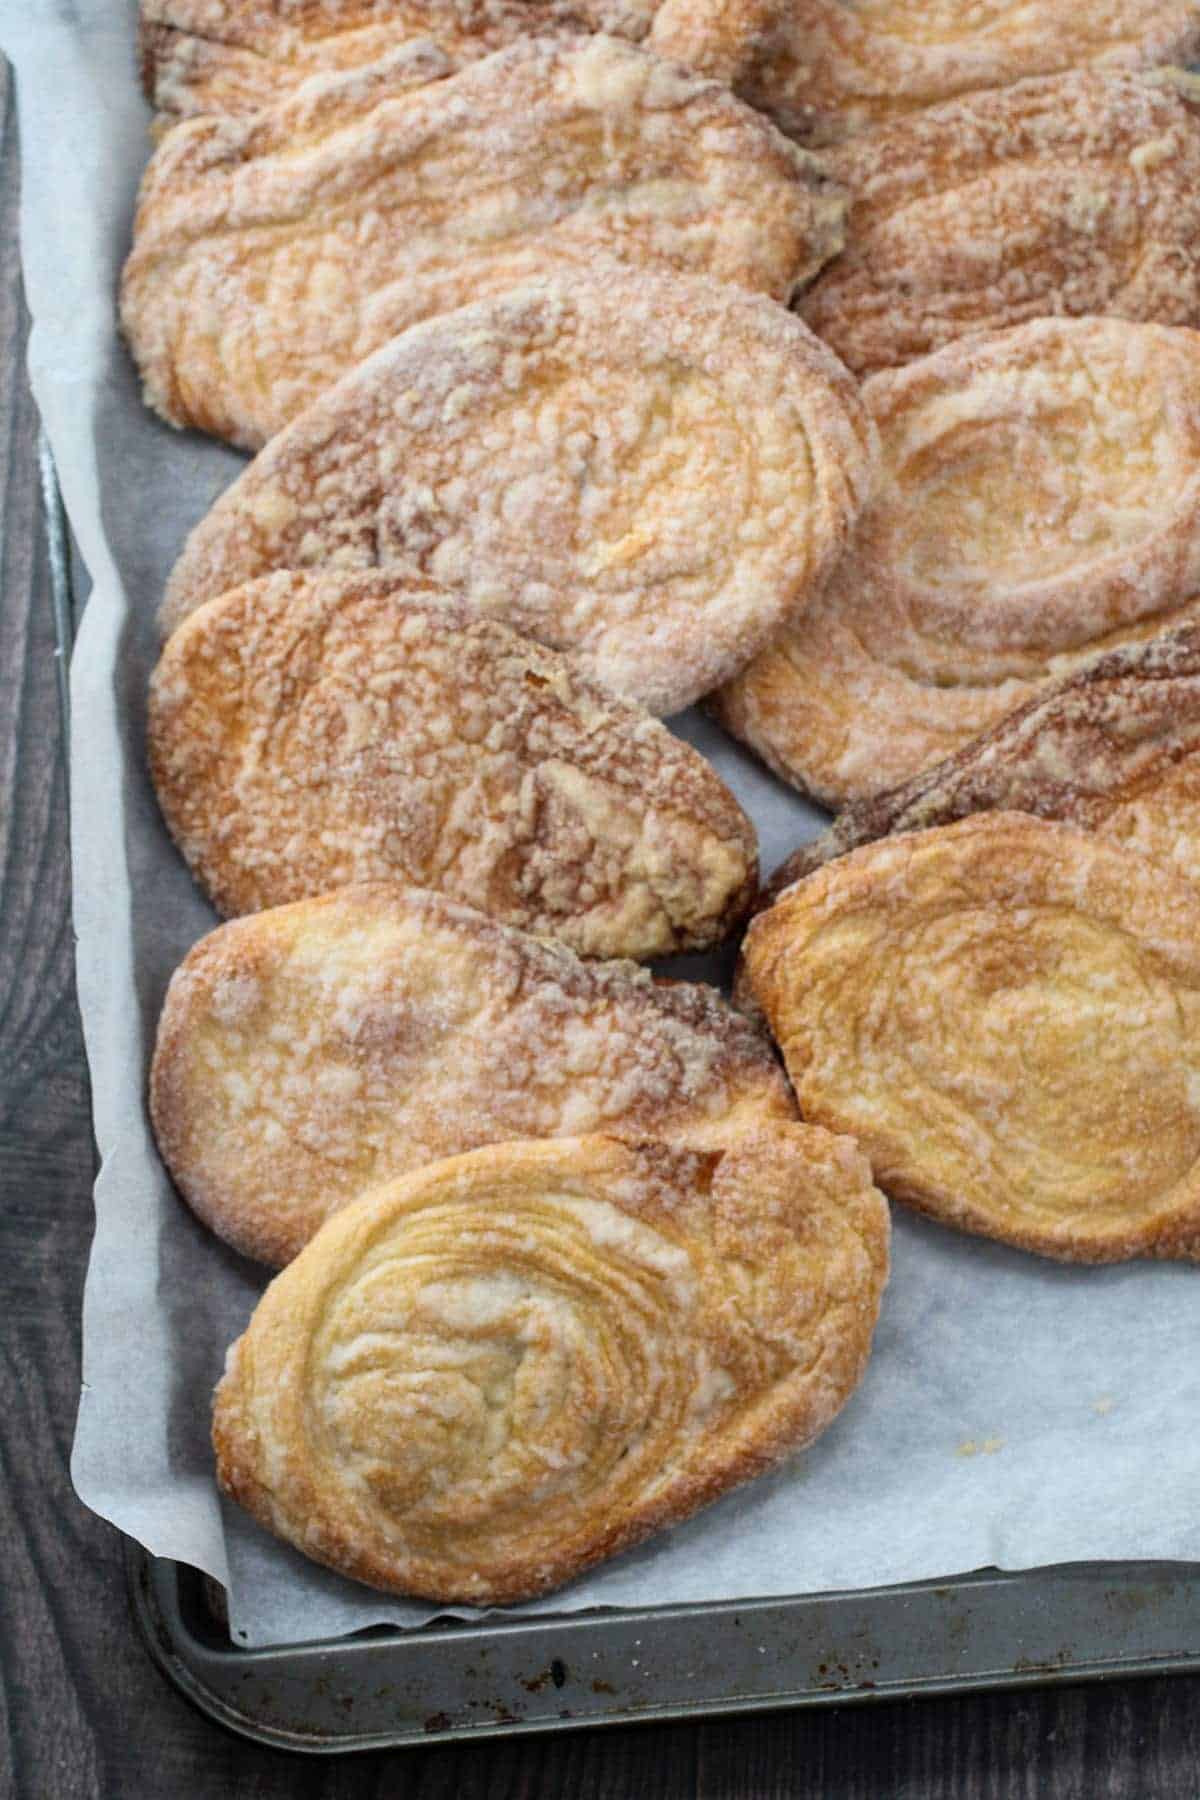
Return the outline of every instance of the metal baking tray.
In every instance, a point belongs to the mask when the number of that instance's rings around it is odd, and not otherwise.
[[[181,1691],[222,1724],[265,1743],[315,1754],[724,1714],[1200,1669],[1200,1564],[1079,1564],[1015,1574],[989,1570],[947,1580],[775,1600],[606,1611],[522,1620],[438,1621],[416,1631],[381,1629],[349,1638],[260,1650],[235,1649],[206,1596],[207,1584],[196,1572],[128,1545],[128,1570],[133,1609],[153,1658]]]
[[[522,1619],[438,1620],[416,1631],[379,1628],[350,1637],[249,1651],[233,1643],[224,1620],[221,1590],[192,1568],[156,1557],[125,1540],[131,1606],[152,1658],[183,1693],[209,1715],[238,1733],[272,1745],[315,1754],[648,1721],[1200,1669],[1200,1564],[1074,1564],[1018,1573],[985,1570],[936,1581],[766,1600],[596,1611]],[[69,722],[67,663],[82,595],[50,449],[42,439],[40,454],[65,735]]]

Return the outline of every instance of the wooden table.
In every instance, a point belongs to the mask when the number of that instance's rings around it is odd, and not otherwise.
[[[253,1800],[388,1796],[457,1797],[697,1795],[887,1800],[1195,1800],[1200,1793],[1200,1678],[1178,1678],[575,1735],[317,1762],[236,1740],[180,1699],[148,1661],[128,1615],[119,1537],[76,1502],[67,1472],[78,1390],[80,1298],[91,1231],[92,1152],[87,1076],[73,987],[66,797],[50,605],[35,452],[36,418],[24,372],[26,328],[16,248],[17,156],[11,85],[0,85],[0,1587],[0,1800]]]

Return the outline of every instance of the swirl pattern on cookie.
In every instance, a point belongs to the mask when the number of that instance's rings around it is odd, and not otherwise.
[[[1200,79],[1175,70],[1128,73],[1093,69],[1033,80],[938,106],[838,148],[826,160],[852,197],[847,249],[798,302],[801,314],[859,376],[903,364],[971,331],[1002,329],[1040,316],[1098,314],[1192,327],[1200,320]]]
[[[1021,813],[995,813],[869,845],[831,863],[789,889],[751,924],[744,946],[743,977],[779,1043],[805,1119],[856,1136],[885,1192],[951,1225],[1066,1261],[1106,1262],[1147,1255],[1192,1259],[1200,1250],[1200,894],[1170,870],[1105,839]]]
[[[284,571],[247,584],[192,613],[168,642],[151,683],[148,726],[150,771],[172,835],[219,910],[227,916],[260,910],[365,880],[396,879],[445,893],[537,935],[555,937],[583,955],[643,958],[708,947],[722,939],[749,904],[756,880],[757,839],[751,822],[705,760],[649,715],[580,676],[566,659],[400,575],[309,575]]]
[[[411,52],[301,91],[246,120],[194,119],[170,132],[155,153],[141,186],[132,251],[122,276],[122,321],[150,403],[174,424],[197,426],[249,449],[258,448],[363,358],[412,324],[560,267],[587,269],[597,255],[725,280],[784,301],[841,246],[844,199],[819,164],[721,86],[616,39],[600,36],[571,43],[532,38],[447,79],[415,88]]]
[[[173,977],[160,1019],[151,1077],[151,1112],[160,1151],[181,1192],[204,1222],[246,1254],[279,1264],[294,1256],[330,1213],[372,1185],[431,1161],[488,1143],[600,1131],[708,1147],[724,1144],[755,1123],[796,1117],[791,1093],[765,1036],[735,1013],[712,987],[657,980],[633,963],[583,963],[568,950],[505,926],[432,892],[376,882],[248,916],[217,928],[194,947]]]
[[[775,872],[760,898],[766,904],[837,856],[883,837],[948,824],[982,811],[1015,810],[1064,821],[1106,835],[1138,853],[1163,862],[1200,887],[1200,627],[1190,623],[1148,641],[1097,656],[1073,676],[1002,720],[994,729],[907,784],[847,806],[824,834],[797,849]]]
[[[759,1132],[722,1152],[702,1153],[595,1138],[492,1146],[418,1171],[345,1208],[269,1288],[243,1337],[232,1348],[214,1406],[214,1436],[220,1484],[267,1527],[319,1561],[378,1588],[442,1601],[493,1604],[537,1595],[682,1518],[811,1442],[840,1410],[863,1374],[888,1267],[888,1214],[863,1158],[848,1140],[797,1125]]]
[[[744,51],[737,90],[801,141],[827,144],[969,92],[1003,87],[1025,78],[1091,66],[1134,68],[1191,61],[1200,50],[1200,18],[1193,0],[1087,0],[1087,4],[1064,4],[1062,0],[969,0],[805,0],[773,0],[766,19]],[[671,54],[670,33],[659,37],[664,54]]]
[[[1153,635],[1192,616],[1200,593],[1200,334],[1188,329],[1088,318],[1039,320],[1004,332],[963,339],[905,368],[872,376],[862,390],[883,442],[881,476],[848,552],[798,625],[785,631],[714,700],[715,714],[786,779],[834,807],[883,791],[934,765],[1101,650]]]
[[[204,600],[276,568],[415,568],[485,615],[553,647],[579,651],[583,667],[614,691],[661,714],[678,711],[742,666],[779,626],[800,614],[845,543],[872,476],[875,434],[850,375],[800,321],[767,299],[716,283],[611,265],[565,280],[542,281],[416,326],[368,359],[269,444],[195,528],[169,581],[162,617],[168,631]]]
[[[244,115],[271,107],[303,81],[358,69],[401,51],[427,59],[427,79],[436,79],[531,36],[572,38],[598,31],[637,42],[645,39],[660,0],[319,0],[151,0],[141,0],[140,42],[143,83],[148,100],[166,119],[194,114]]]

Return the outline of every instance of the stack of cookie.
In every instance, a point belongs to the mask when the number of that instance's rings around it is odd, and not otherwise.
[[[1200,1243],[1200,832],[1188,803],[1200,717],[1192,602],[1200,593],[1200,88],[1169,64],[1200,48],[1200,6],[1135,0],[1074,20],[1047,0],[1021,11],[883,6],[860,16],[829,0],[330,0],[145,0],[142,60],[159,121],[122,285],[122,318],[151,406],[257,454],[185,544],[162,604],[165,644],[149,697],[150,768],[172,836],[226,923],[193,949],[167,994],[150,1086],[157,1141],[185,1198],[230,1243],[284,1269],[231,1355],[214,1425],[221,1481],[266,1524],[326,1563],[383,1587],[443,1600],[507,1601],[547,1589],[806,1445],[842,1407],[864,1370],[887,1269],[887,1193],[959,1226],[1057,1257],[1194,1256]],[[659,721],[699,700],[785,780],[844,814],[776,876],[745,939],[736,1012],[712,988],[654,980],[635,960],[718,945],[743,923],[759,894],[755,829],[712,768]]]

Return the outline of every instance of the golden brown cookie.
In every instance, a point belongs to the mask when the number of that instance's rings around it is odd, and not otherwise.
[[[303,81],[355,69],[402,49],[426,58],[431,80],[533,35],[571,37],[590,32],[606,32],[639,42],[647,33],[660,0],[319,0],[142,0],[140,44],[144,87],[151,104],[168,117],[192,114],[244,114],[272,106]]]
[[[1191,623],[1143,643],[1135,643],[1093,659],[1073,676],[1005,718],[997,727],[911,782],[846,807],[824,834],[802,846],[775,871],[761,898],[768,905],[786,889],[836,857],[881,837],[947,824],[982,811],[1017,810],[1095,830],[1144,855],[1163,861],[1200,887],[1200,627]]]
[[[747,908],[756,881],[757,843],[753,826],[706,760],[640,708],[618,700],[573,670],[569,660],[398,575],[316,575],[280,571],[203,605],[170,638],[151,682],[148,727],[150,769],[171,833],[220,912],[229,915],[258,911],[355,882],[391,878],[439,890],[512,925],[561,940],[582,955],[651,957],[717,944]]]
[[[783,632],[713,703],[717,716],[785,778],[834,807],[880,792],[934,765],[1101,649],[1153,634],[1188,617],[1200,592],[1200,335],[1191,330],[1094,318],[1051,319],[959,341],[907,367],[873,376],[862,390],[883,446],[881,477],[848,553],[798,625]]]
[[[844,545],[871,476],[874,432],[849,374],[799,320],[768,300],[721,284],[612,265],[570,279],[539,282],[412,328],[346,377],[265,449],[194,529],[168,584],[162,619],[168,631],[200,603],[275,568],[416,568],[484,614],[554,647],[578,650],[584,667],[612,690],[663,714],[679,710],[744,664],[782,623],[797,616]]]
[[[800,313],[858,375],[907,362],[969,332],[1005,328],[1040,316],[1098,314],[1188,326],[1200,323],[1200,79],[1175,70],[1130,72],[1094,69],[1041,78],[936,106],[829,152],[827,164],[852,195],[847,248],[798,302]]]
[[[888,1265],[888,1211],[853,1143],[796,1125],[758,1132],[720,1152],[700,1152],[593,1137],[494,1146],[432,1165],[373,1192],[332,1219],[261,1300],[216,1392],[213,1433],[220,1485],[266,1527],[320,1562],[383,1590],[452,1603],[499,1604],[538,1595],[682,1518],[812,1442],[845,1404],[865,1370]]]
[[[945,1223],[1066,1261],[1107,1262],[1143,1255],[1191,1259],[1200,1254],[1200,894],[1180,876],[1105,839],[1021,813],[995,813],[865,846],[790,888],[751,924],[744,947],[744,978],[779,1042],[805,1119],[857,1137],[884,1191]]]
[[[1010,0],[805,0],[772,0],[769,17],[742,58],[737,90],[803,142],[828,143],[968,92],[1002,87],[1028,77],[1094,65],[1110,68],[1141,68],[1164,63],[1185,63],[1200,53],[1200,17],[1194,0],[1027,0],[1015,7]],[[660,36],[664,53],[671,53],[668,33]]]
[[[193,119],[166,135],[144,177],[121,295],[122,321],[151,405],[177,425],[192,425],[256,449],[362,359],[412,324],[565,265],[588,269],[596,255],[714,277],[784,301],[841,246],[844,199],[816,162],[725,89],[612,37],[563,41],[530,39],[442,81],[413,90],[413,59],[407,54],[307,87],[248,119]]]
[[[596,1131],[717,1148],[760,1121],[795,1118],[794,1102],[768,1041],[707,987],[657,980],[631,963],[584,964],[563,947],[535,939],[435,893],[377,882],[228,922],[201,940],[175,972],[160,1021],[151,1077],[151,1111],[161,1153],[182,1193],[205,1223],[247,1254],[281,1264],[297,1253],[328,1215],[370,1186],[445,1156],[506,1139],[563,1136]]]

